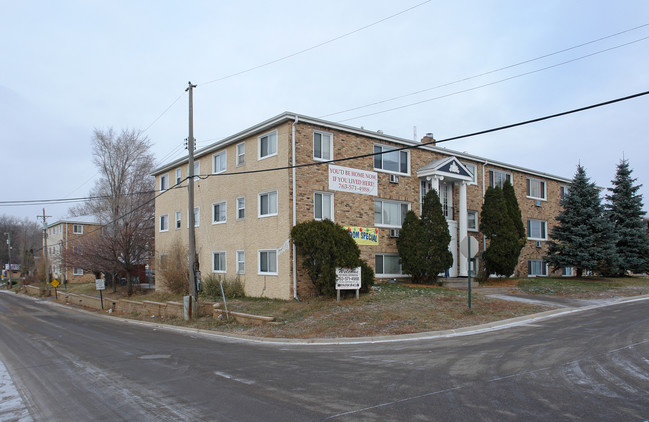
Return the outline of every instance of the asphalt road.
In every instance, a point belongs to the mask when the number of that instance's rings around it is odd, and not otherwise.
[[[0,364],[0,392],[16,387],[23,407],[14,400],[0,402],[0,420],[71,421],[323,421],[537,420],[642,421],[649,418],[649,300],[641,300],[574,312],[496,331],[461,336],[372,343],[316,344],[252,342],[159,327],[73,310],[48,302],[10,294],[0,294],[0,360],[8,371],[4,378]]]

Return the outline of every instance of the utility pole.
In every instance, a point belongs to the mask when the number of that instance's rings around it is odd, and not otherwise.
[[[12,288],[12,272],[11,255],[11,251],[12,247],[11,246],[11,241],[10,234],[11,233],[7,232],[5,234],[7,237],[8,252],[9,268],[8,267],[9,285],[8,283],[9,288]]]
[[[36,216],[43,219],[43,255],[45,270],[45,286],[47,290],[49,296],[50,292],[49,285],[50,272],[48,260],[47,237],[47,223],[46,219],[52,216],[48,216],[45,214],[45,210],[43,207],[43,212],[42,216]]]
[[[198,263],[196,257],[195,232],[194,197],[194,149],[193,124],[193,89],[198,85],[193,85],[190,80],[187,88],[189,100],[189,131],[187,143],[188,151],[188,211],[189,231],[188,258],[190,303],[188,313],[188,319],[198,317],[196,273],[198,269]]]

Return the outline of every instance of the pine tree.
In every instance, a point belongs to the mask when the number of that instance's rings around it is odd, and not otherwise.
[[[484,234],[489,241],[487,248],[482,254],[484,266],[484,278],[486,279],[489,274],[497,274],[507,277],[513,274],[517,264],[520,251],[520,246],[519,239],[515,225],[509,214],[507,205],[501,187],[489,187],[486,192],[481,213],[480,231]]]
[[[589,179],[584,168],[580,165],[569,187],[568,193],[562,202],[563,210],[557,217],[558,223],[550,233],[548,254],[544,259],[553,266],[554,270],[564,267],[574,267],[579,278],[586,271],[606,271],[617,266],[615,243],[616,238],[613,230],[613,226],[604,215],[598,188]]]
[[[506,179],[502,189],[505,202],[506,202],[508,214],[514,225],[519,241],[519,249],[516,255],[517,259],[526,243],[527,236],[526,235],[526,228],[522,218],[521,212],[514,189],[510,182]]]
[[[642,218],[647,213],[643,210],[642,195],[636,193],[642,185],[632,185],[637,179],[631,177],[632,170],[630,169],[628,160],[623,159],[618,165],[612,188],[607,189],[612,193],[606,196],[608,203],[606,207],[608,217],[614,226],[617,237],[616,247],[619,263],[616,273],[621,276],[627,271],[641,273],[649,271],[649,239],[647,235],[647,227]]]
[[[437,274],[446,270],[452,266],[453,262],[453,256],[449,248],[451,237],[446,219],[443,213],[441,202],[436,190],[432,189],[425,195],[423,202],[421,220],[421,225],[424,236],[427,242],[426,247],[426,265],[428,277],[434,281],[437,281]]]
[[[403,272],[411,275],[413,283],[418,283],[425,282],[427,278],[427,271],[426,258],[427,254],[426,245],[427,241],[422,226],[421,221],[411,209],[407,213],[401,227],[399,235],[396,242],[399,255],[401,259],[402,268]]]

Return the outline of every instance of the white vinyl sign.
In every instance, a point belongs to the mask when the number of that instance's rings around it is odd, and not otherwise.
[[[339,191],[361,194],[377,196],[378,192],[377,185],[377,173],[375,172],[361,170],[333,165],[329,165],[329,189]]]

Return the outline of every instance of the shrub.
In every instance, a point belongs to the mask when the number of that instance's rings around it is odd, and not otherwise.
[[[167,254],[161,255],[158,261],[160,267],[157,272],[161,277],[159,283],[167,290],[175,294],[188,294],[189,286],[189,273],[187,261],[188,249],[177,239],[171,246]]]
[[[201,280],[201,291],[200,293],[202,297],[213,300],[217,300],[222,297],[221,288],[221,282],[223,287],[223,292],[227,299],[233,299],[246,297],[245,296],[243,284],[239,276],[233,279],[227,279],[223,276],[218,274],[210,274]]]

